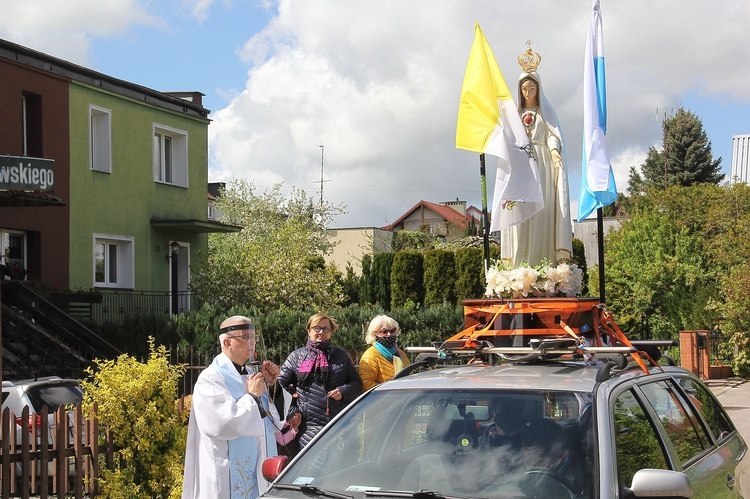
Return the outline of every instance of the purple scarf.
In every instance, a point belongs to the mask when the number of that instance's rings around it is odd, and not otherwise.
[[[307,350],[307,354],[299,366],[297,378],[300,388],[305,388],[313,381],[326,386],[328,380],[329,366],[327,358],[327,351],[330,345],[330,341],[317,342],[311,340],[306,343]]]

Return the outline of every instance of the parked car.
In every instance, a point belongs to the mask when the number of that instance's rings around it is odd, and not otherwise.
[[[16,443],[21,444],[21,431],[27,431],[36,434],[30,437],[40,439],[41,413],[43,407],[47,406],[50,413],[54,413],[60,406],[75,405],[81,402],[83,395],[79,381],[75,379],[66,379],[56,376],[48,376],[39,378],[14,381],[2,381],[2,409],[9,408],[16,418]],[[48,444],[52,444],[54,415],[50,414],[49,418],[50,426],[50,431],[47,437]],[[29,407],[29,419],[24,421],[20,418],[24,407]]]
[[[263,497],[282,498],[339,497],[346,498],[378,497],[565,498],[690,497],[740,498],[739,475],[748,472],[747,446],[718,400],[696,376],[683,369],[668,365],[637,366],[618,353],[608,355],[613,361],[552,360],[454,365],[403,376],[380,385],[363,394],[330,423],[285,467],[281,457],[266,459],[263,473],[268,479],[278,475]]]

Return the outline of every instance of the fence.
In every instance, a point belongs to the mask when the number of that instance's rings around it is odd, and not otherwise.
[[[110,323],[121,324],[125,318],[132,316],[159,315],[169,317],[171,309],[171,294],[167,292],[133,291],[101,291],[101,302],[91,304],[91,319],[98,324]],[[178,313],[186,313],[196,306],[195,298],[191,292],[179,292],[178,297]]]
[[[17,497],[28,498],[32,496],[41,498],[70,496],[78,498],[97,496],[99,474],[102,466],[113,469],[114,447],[112,438],[108,428],[101,428],[93,416],[94,408],[84,421],[84,412],[80,404],[68,413],[63,406],[51,414],[45,406],[39,415],[29,413],[29,408],[25,407],[19,418],[7,409],[3,410],[1,418],[0,489],[2,498]]]

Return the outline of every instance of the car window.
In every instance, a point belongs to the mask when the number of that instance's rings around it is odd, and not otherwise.
[[[614,403],[615,442],[617,459],[617,465],[620,487],[630,487],[634,474],[642,468],[669,469],[665,451],[662,447],[655,428],[632,391],[628,390],[619,395]]]
[[[680,378],[678,382],[695,409],[702,414],[716,440],[720,441],[734,431],[734,427],[729,417],[719,402],[705,386],[695,380],[688,378]]]
[[[683,465],[694,458],[710,445],[710,441],[703,427],[689,405],[685,404],[681,394],[675,387],[671,379],[657,382],[644,383],[641,388],[646,397],[656,412],[680,460]]]
[[[415,391],[381,389],[368,394],[319,435],[280,478],[279,483],[302,485],[308,484],[361,498],[365,490],[435,491],[472,497],[530,497],[545,489],[550,497],[570,496],[587,497],[592,488],[594,453],[590,394],[564,392],[477,390],[437,390]]]
[[[38,385],[29,387],[26,393],[34,412],[39,413],[45,405],[48,406],[50,412],[57,410],[58,407],[70,404],[75,405],[82,401],[82,392],[79,385],[70,383],[72,384]]]

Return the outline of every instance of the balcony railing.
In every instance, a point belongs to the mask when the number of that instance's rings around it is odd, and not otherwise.
[[[168,292],[135,291],[119,290],[113,291],[107,290],[100,290],[102,298],[100,303],[91,303],[90,319],[98,324],[110,323],[121,324],[127,317],[150,315],[162,315],[169,318],[171,312],[172,294]],[[189,292],[179,292],[177,299],[177,313],[181,314],[189,312],[195,305],[195,297]]]

